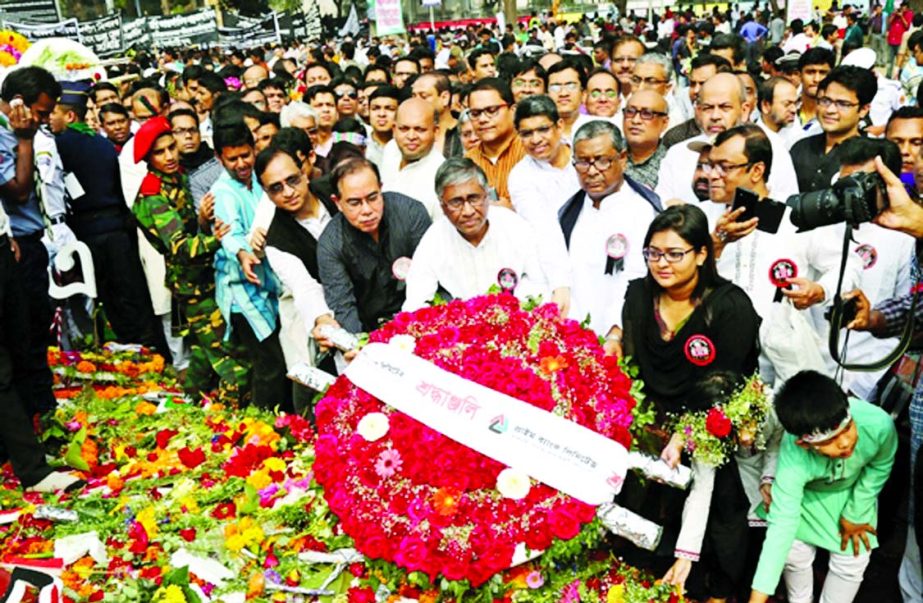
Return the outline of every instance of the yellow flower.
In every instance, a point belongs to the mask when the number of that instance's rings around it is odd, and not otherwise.
[[[271,484],[272,480],[266,471],[261,470],[259,471],[255,471],[247,477],[246,482],[258,490],[265,488]]]
[[[624,603],[624,584],[619,584],[613,586],[609,591],[607,597],[607,603]]]
[[[152,539],[158,534],[156,515],[153,507],[148,507],[137,514],[136,521],[143,526],[149,538]]]
[[[181,588],[176,585],[168,585],[170,586],[160,588],[155,594],[154,601],[160,603],[187,603],[187,600]]]
[[[192,496],[184,496],[178,500],[181,506],[184,506],[189,513],[198,513],[199,509],[197,502]]]
[[[276,471],[281,472],[285,471],[286,467],[285,461],[277,457],[271,457],[264,460],[263,465],[268,471]]]

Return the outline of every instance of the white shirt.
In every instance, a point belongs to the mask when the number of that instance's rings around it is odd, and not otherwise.
[[[121,153],[119,155],[119,164],[122,189],[125,201],[129,208],[133,206],[135,200],[140,189],[141,183],[148,172],[147,165],[144,160],[135,164],[134,157],[134,148],[135,138],[133,135],[123,146]]]
[[[567,255],[567,249],[558,219],[558,212],[564,203],[580,190],[580,183],[575,169],[569,161],[564,168],[556,168],[547,162],[537,160],[527,154],[511,171],[508,180],[511,201],[516,212],[530,224],[543,242],[539,250],[540,260],[547,276],[552,290],[571,286],[571,270]]]
[[[892,113],[904,105],[906,100],[902,85],[897,81],[879,76],[877,79],[878,89],[870,105],[869,117],[873,125],[878,126],[886,125]]]
[[[673,199],[678,199],[690,204],[699,203],[693,191],[692,184],[699,153],[688,149],[688,143],[695,141],[712,141],[708,135],[702,134],[692,139],[672,146],[667,152],[660,166],[656,191],[663,202]],[[776,133],[768,131],[767,135],[772,146],[773,158],[768,184],[770,196],[784,203],[791,195],[799,193],[795,170],[786,145]],[[769,130],[762,124],[764,131]]]
[[[510,210],[499,206],[488,206],[488,231],[476,247],[464,239],[452,223],[444,216],[435,221],[422,238],[414,254],[406,282],[406,297],[403,310],[412,311],[425,306],[435,295],[440,287],[456,299],[465,299],[484,294],[493,286],[499,284],[500,272],[505,269],[513,270],[517,280],[513,294],[521,299],[541,295],[546,301],[550,299],[547,280],[538,259],[540,246],[539,239],[527,222]]]
[[[0,205],[0,236],[5,235],[10,237],[12,236],[9,219],[2,205]]]
[[[647,266],[641,253],[648,227],[656,214],[651,204],[624,183],[620,190],[602,200],[598,209],[594,208],[590,198],[585,195],[582,208],[570,237],[569,252],[573,282],[569,317],[582,322],[590,315],[590,329],[604,336],[613,325],[620,325],[625,294],[629,281],[647,275]],[[622,237],[626,248],[623,259],[624,265],[622,270],[613,269],[612,274],[606,274],[608,240],[619,235]]]
[[[801,33],[789,38],[782,47],[783,52],[786,54],[796,51],[802,54],[812,46],[812,38],[803,33]]]
[[[398,192],[421,202],[426,208],[431,218],[435,220],[442,215],[440,203],[435,191],[435,173],[446,159],[434,146],[426,156],[401,168],[402,154],[395,140],[391,139],[385,146],[379,166],[381,175],[383,192]]]

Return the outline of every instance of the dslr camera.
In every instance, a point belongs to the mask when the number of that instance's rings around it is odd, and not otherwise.
[[[869,222],[888,206],[887,190],[883,180],[877,173],[858,172],[838,180],[831,188],[790,196],[786,204],[792,208],[791,222],[802,231],[810,230],[823,226],[846,222],[856,228],[862,223]]]

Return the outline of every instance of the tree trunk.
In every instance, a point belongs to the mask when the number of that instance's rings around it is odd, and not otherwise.
[[[507,24],[512,24],[515,30],[517,19],[517,0],[503,0],[503,11]],[[505,32],[501,32],[502,35]]]

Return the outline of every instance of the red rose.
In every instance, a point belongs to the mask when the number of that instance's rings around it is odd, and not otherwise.
[[[361,588],[351,587],[347,593],[347,600],[351,603],[375,603],[375,593],[369,588]]]
[[[170,429],[163,429],[156,434],[156,442],[158,448],[165,448],[169,442],[171,438],[179,433],[178,431]]]
[[[183,465],[188,468],[193,469],[203,463],[206,458],[204,453],[200,447],[193,450],[188,447],[184,447],[178,451],[178,456]]]
[[[196,537],[196,532],[195,528],[187,528],[179,530],[178,532],[181,537],[188,542],[193,542]]]
[[[726,438],[731,432],[732,428],[732,424],[729,418],[728,418],[719,407],[714,407],[709,410],[706,420],[706,430],[712,435],[718,438]]]

